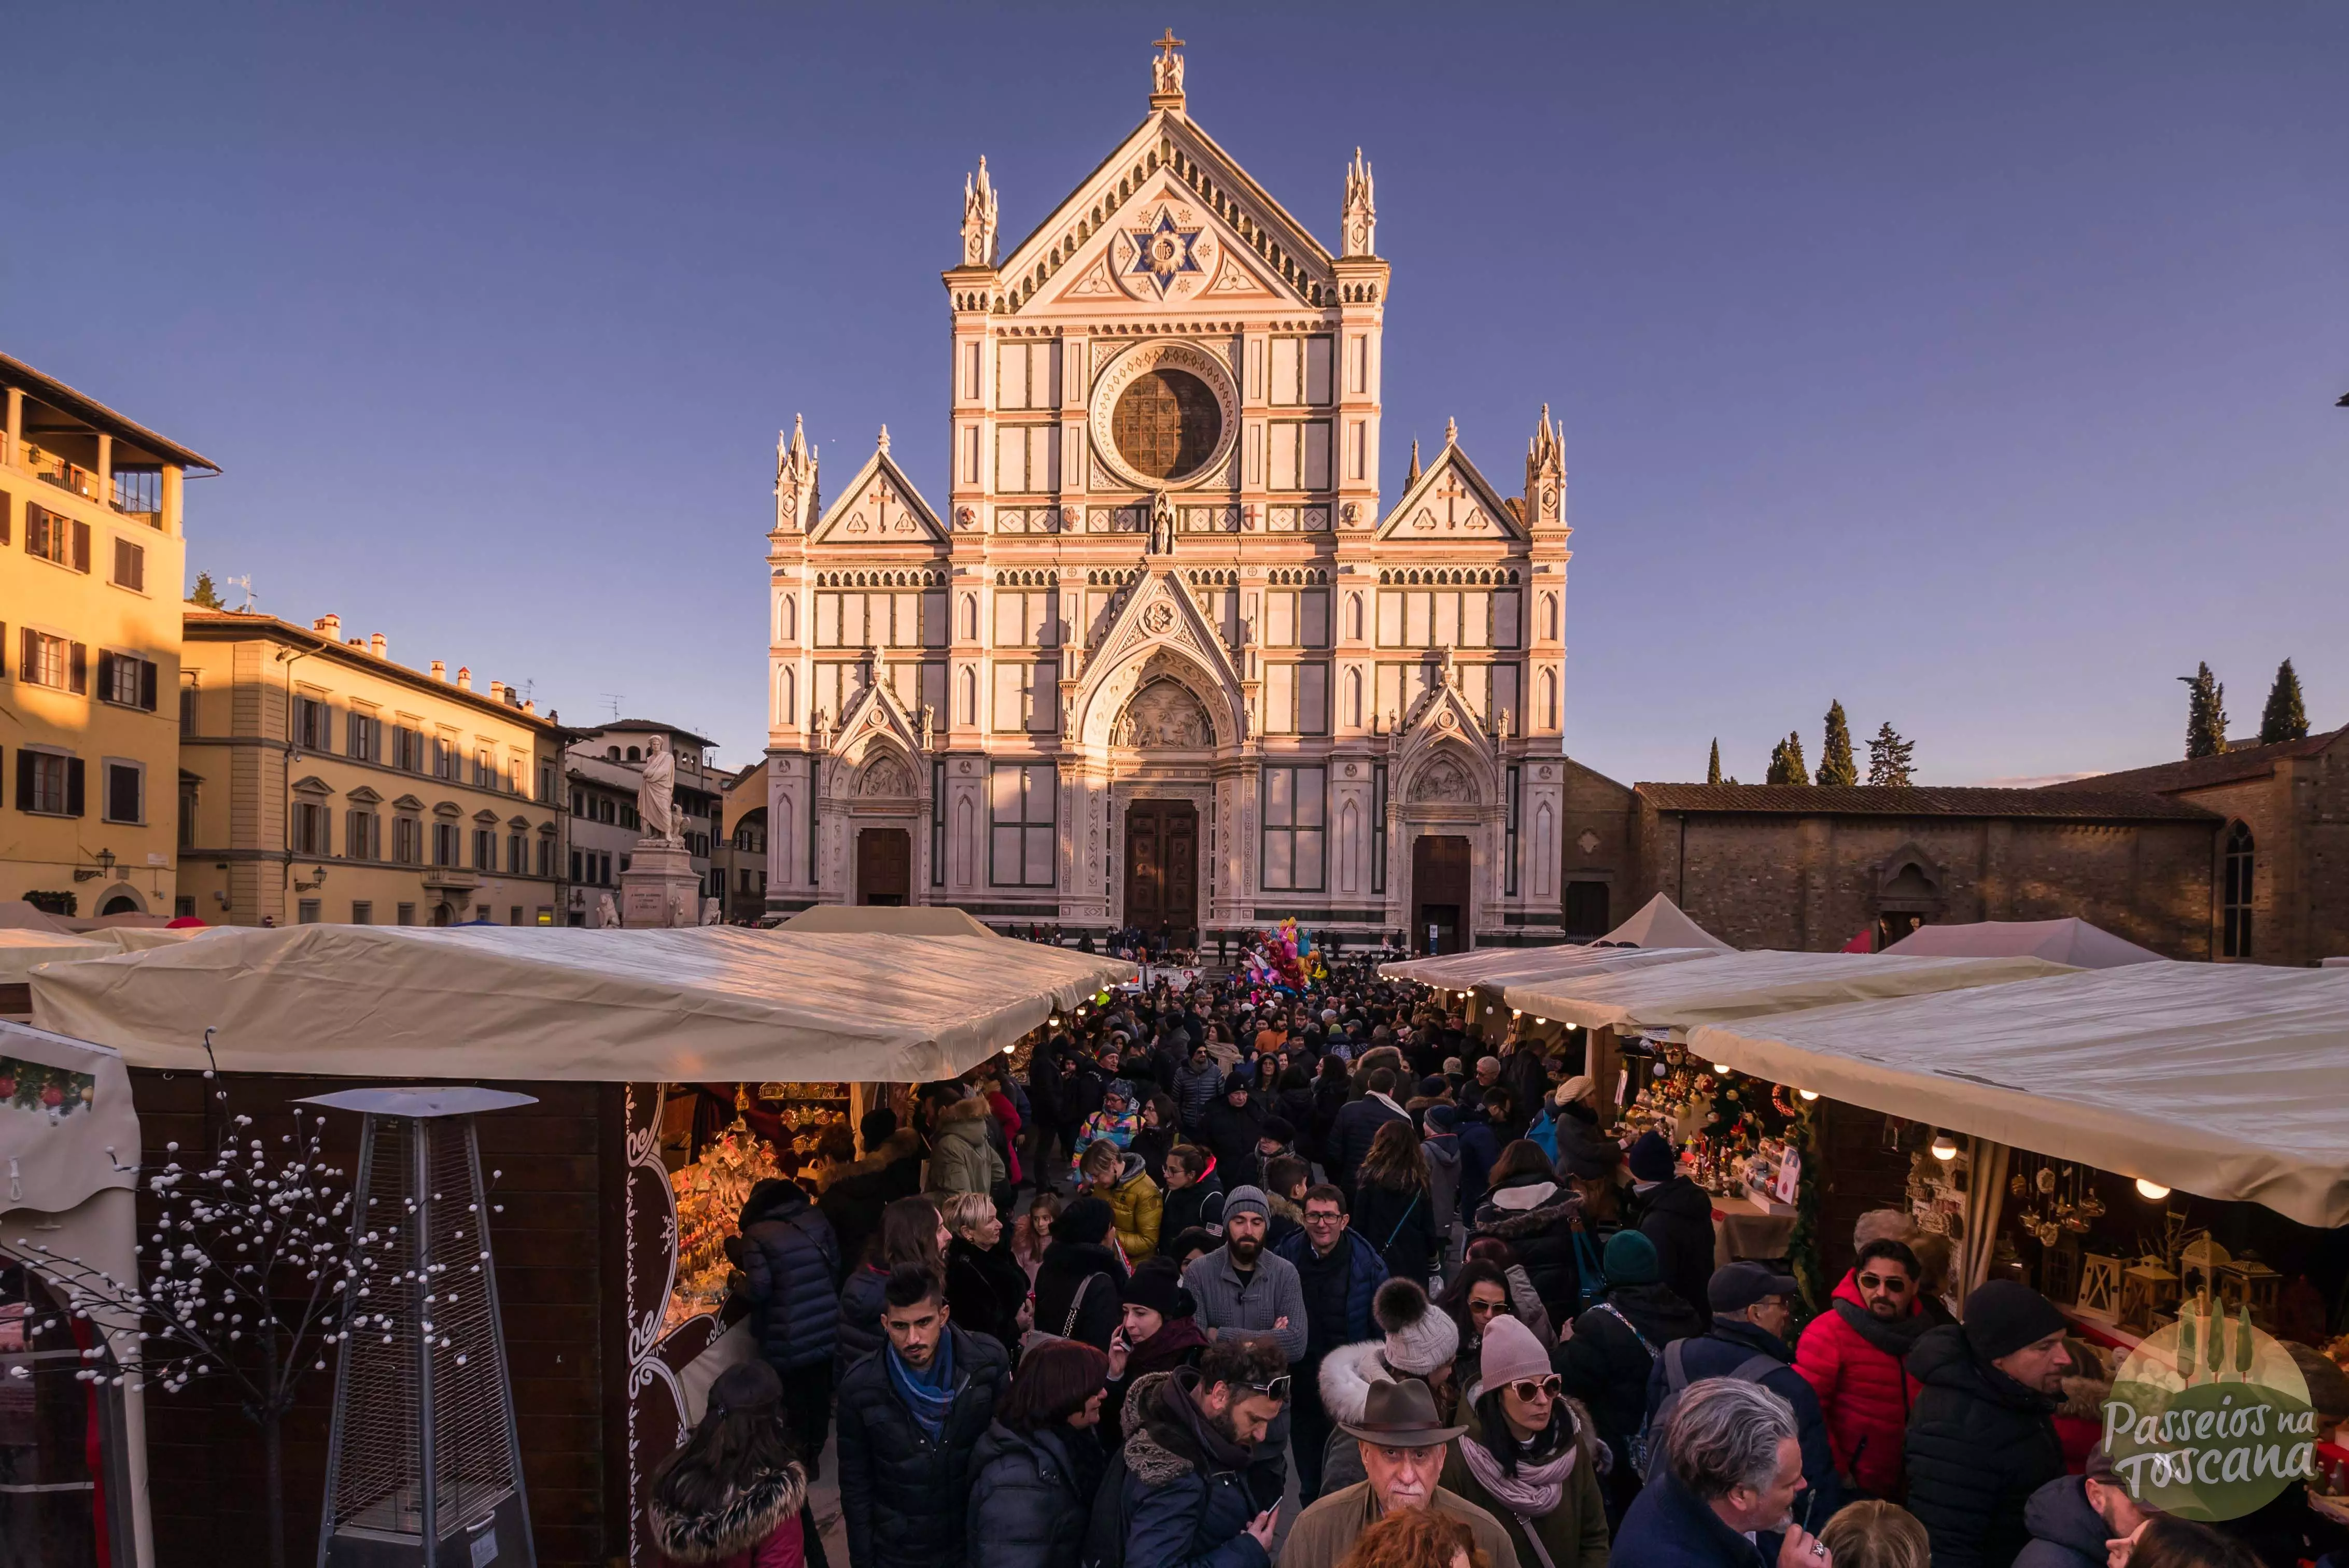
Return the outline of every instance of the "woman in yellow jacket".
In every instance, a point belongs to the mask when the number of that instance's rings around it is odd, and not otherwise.
[[[1089,1145],[1080,1162],[1080,1173],[1087,1194],[1103,1199],[1112,1207],[1115,1237],[1131,1268],[1154,1253],[1163,1212],[1163,1199],[1159,1189],[1147,1173],[1143,1155],[1123,1150],[1104,1138]]]

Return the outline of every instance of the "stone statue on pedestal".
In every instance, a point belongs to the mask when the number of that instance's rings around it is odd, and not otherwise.
[[[637,795],[638,812],[647,838],[673,845],[682,842],[682,821],[674,803],[675,758],[667,749],[666,736],[657,733],[650,737]]]

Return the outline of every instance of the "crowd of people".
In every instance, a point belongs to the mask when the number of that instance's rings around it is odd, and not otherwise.
[[[1945,1246],[1892,1210],[1862,1220],[1855,1263],[1808,1323],[1795,1279],[1764,1262],[1715,1266],[1711,1205],[1654,1131],[1623,1142],[1601,1129],[1591,1080],[1558,1044],[1506,1039],[1489,1054],[1419,990],[1345,967],[1303,995],[1251,995],[1210,982],[1088,1007],[1034,1047],[1020,1071],[1004,1058],[918,1093],[906,1123],[879,1109],[794,1179],[761,1182],[730,1245],[761,1357],[718,1378],[701,1422],[651,1484],[653,1537],[670,1563],[829,1568],[805,1499],[830,1436],[852,1568],[2293,1568],[2304,1544],[2287,1529],[2205,1526],[2148,1512],[2062,1418],[2080,1347],[2055,1308],[2023,1284],[1994,1280],[1951,1310]]]

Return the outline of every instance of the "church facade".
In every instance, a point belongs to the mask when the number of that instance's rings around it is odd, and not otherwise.
[[[1504,496],[1447,428],[1441,450],[1390,485],[1381,475],[1381,339],[1390,268],[1376,253],[1373,175],[1359,153],[1342,180],[1338,250],[1332,253],[1186,115],[1182,58],[1170,34],[1154,63],[1148,117],[1030,235],[1007,250],[998,242],[998,197],[983,159],[965,189],[960,263],[947,270],[950,486],[940,505],[921,494],[892,457],[888,436],[834,489],[799,425],[779,444],[771,567],[768,910],[825,903],[952,903],[988,920],[1102,931],[1129,925],[1209,942],[1284,917],[1356,941],[1407,931],[1416,949],[1557,938],[1560,932],[1565,766],[1560,744],[1568,548],[1561,433],[1544,408],[1526,448],[1522,492]]]

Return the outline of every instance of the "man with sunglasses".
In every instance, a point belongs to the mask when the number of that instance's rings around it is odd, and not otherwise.
[[[1887,1238],[1871,1241],[1859,1250],[1857,1264],[1834,1290],[1829,1309],[1814,1319],[1801,1336],[1794,1366],[1818,1396],[1837,1469],[1861,1492],[1878,1498],[1899,1497],[1903,1477],[1903,1449],[1909,1414],[1921,1386],[1905,1368],[1907,1356],[1933,1321],[1920,1310],[1918,1286],[1923,1272],[1912,1250],[1903,1241]]]
[[[1086,1557],[1108,1558],[1112,1542],[1120,1545],[1123,1568],[1176,1568],[1201,1563],[1215,1568],[1268,1568],[1284,1477],[1268,1477],[1252,1461],[1290,1392],[1287,1357],[1270,1338],[1221,1339],[1201,1353],[1197,1367],[1146,1376],[1136,1381],[1127,1395],[1128,1437],[1104,1479],[1092,1521]]]

